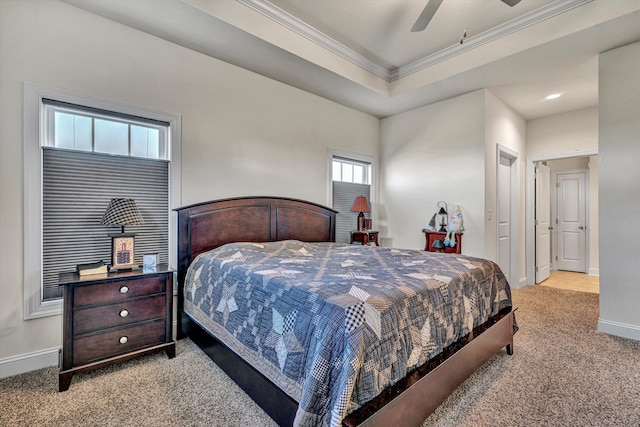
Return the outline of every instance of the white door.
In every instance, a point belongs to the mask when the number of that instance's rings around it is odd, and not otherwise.
[[[536,266],[536,283],[540,283],[549,277],[550,272],[551,250],[551,211],[550,202],[551,198],[550,193],[550,168],[542,164],[537,164],[535,174],[535,212],[536,260],[535,258]]]
[[[511,281],[511,237],[512,215],[511,209],[512,203],[512,169],[513,159],[500,152],[497,175],[497,212],[496,216],[497,224],[497,264],[499,265],[508,281]]]
[[[557,172],[556,177],[557,199],[557,249],[556,260],[554,264],[555,269],[586,273],[586,172]]]

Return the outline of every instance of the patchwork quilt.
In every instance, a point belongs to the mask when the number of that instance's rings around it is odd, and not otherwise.
[[[374,397],[503,309],[511,306],[511,292],[504,275],[496,264],[487,260],[452,254],[328,243],[307,243],[289,240],[269,243],[231,243],[198,256],[189,268],[185,282],[185,310],[193,319],[242,357],[299,403],[295,426],[339,426],[346,415]]]

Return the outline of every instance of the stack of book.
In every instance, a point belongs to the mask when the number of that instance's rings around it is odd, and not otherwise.
[[[76,272],[81,276],[93,275],[102,274],[108,274],[108,267],[106,263],[102,260],[94,263],[82,264],[77,265]]]

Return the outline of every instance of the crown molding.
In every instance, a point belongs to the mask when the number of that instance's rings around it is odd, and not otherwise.
[[[594,0],[559,0],[549,4],[469,38],[462,44],[457,44],[444,49],[436,53],[402,66],[396,69],[390,70],[374,62],[341,43],[335,40],[266,0],[236,0],[240,3],[258,12],[292,31],[382,79],[388,82],[392,82],[483,45],[586,4]]]
[[[343,58],[378,77],[383,79],[389,83],[391,71],[384,67],[374,62],[357,52],[323,33],[289,13],[265,0],[236,0],[240,3],[258,12],[294,32],[306,38],[316,44]]]
[[[422,70],[458,55],[516,32],[593,1],[594,0],[560,0],[537,9],[499,25],[475,36],[466,39],[463,44],[457,44],[444,49],[436,53],[410,63],[391,71],[391,82],[398,80],[411,74]]]

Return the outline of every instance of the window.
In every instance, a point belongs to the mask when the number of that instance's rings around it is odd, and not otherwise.
[[[46,99],[43,100],[46,124],[46,132],[43,143],[47,146],[57,148],[106,154],[155,159],[167,159],[168,123],[131,116]]]
[[[46,131],[43,138],[42,169],[42,298],[44,302],[62,298],[61,289],[56,285],[59,273],[73,270],[77,264],[103,260],[109,262],[111,250],[108,233],[118,232],[118,227],[100,227],[100,220],[112,197],[133,198],[142,213],[144,225],[129,227],[127,231],[136,233],[135,261],[140,263],[143,253],[158,253],[160,263],[168,263],[169,208],[168,203],[168,162],[158,158],[167,156],[164,148],[169,127],[168,123],[146,123],[137,118],[76,106],[72,106],[49,100],[43,100],[46,122]]]
[[[369,185],[371,182],[371,163],[338,157],[334,156],[332,162],[332,169],[333,181],[346,182],[357,184],[364,184]]]
[[[371,207],[372,203],[371,193],[372,160],[362,160],[336,155],[332,155],[331,159],[332,193],[332,207],[339,212],[336,218],[336,242],[349,243],[350,239],[350,232],[357,229],[357,222],[358,212],[351,212],[351,208],[356,197],[362,195],[366,197]],[[372,213],[365,213],[365,218],[370,218]]]
[[[57,314],[61,312],[60,292],[57,285],[58,273],[73,270],[77,264],[110,259],[111,251],[109,233],[120,232],[120,227],[100,226],[100,220],[111,198],[123,197],[135,199],[143,217],[144,225],[127,227],[126,231],[136,233],[135,261],[140,262],[144,253],[159,253],[159,262],[172,264],[175,257],[175,231],[170,230],[171,199],[179,200],[179,152],[180,124],[179,116],[151,111],[125,105],[78,96],[62,91],[25,83],[25,286],[25,319]]]

